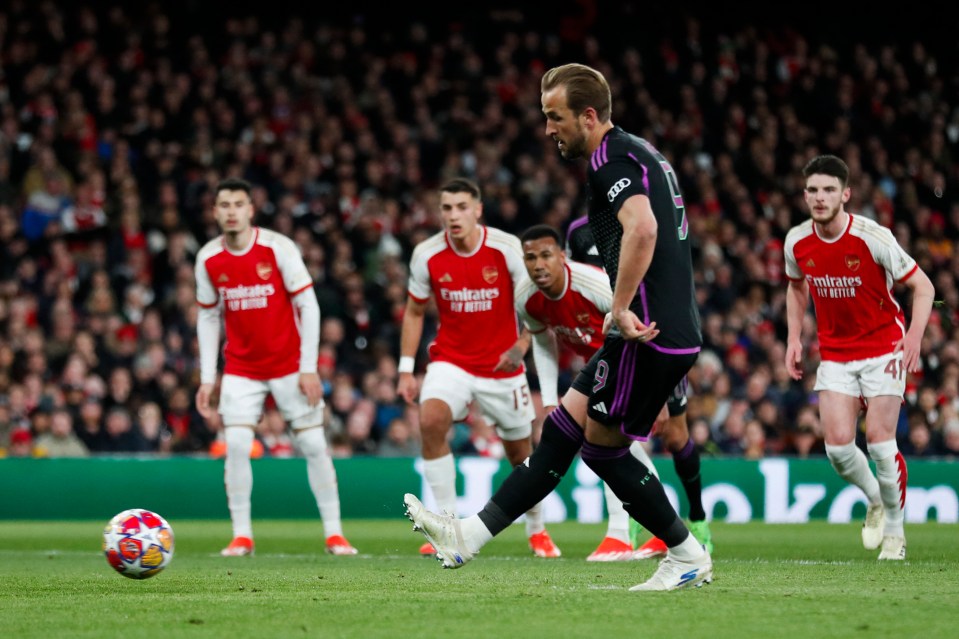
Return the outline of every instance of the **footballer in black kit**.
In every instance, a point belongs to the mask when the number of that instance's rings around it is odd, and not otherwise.
[[[702,344],[700,321],[695,295],[685,207],[674,171],[663,155],[645,140],[614,126],[590,158],[587,175],[588,226],[571,226],[571,235],[582,234],[589,230],[611,283],[615,288],[623,229],[617,217],[620,206],[632,195],[646,195],[657,222],[656,244],[650,265],[629,307],[645,325],[655,321],[661,333],[646,343],[623,341],[614,327],[602,348],[581,371],[573,386],[590,396],[588,416],[601,423],[619,427],[622,433],[645,440],[666,399],[672,404],[670,412],[685,409],[685,375],[694,363]],[[586,243],[582,237],[570,243],[570,250],[579,252]]]
[[[587,264],[600,268],[605,268],[600,256],[589,225],[587,215],[573,221],[567,229],[566,242],[566,255],[569,260]],[[688,401],[686,393],[688,385],[685,375],[682,381],[674,388],[666,403],[669,416],[674,417],[685,414]],[[584,394],[589,395],[592,385],[593,379],[584,380],[577,377],[572,386]],[[576,385],[576,381],[580,381],[580,385]]]

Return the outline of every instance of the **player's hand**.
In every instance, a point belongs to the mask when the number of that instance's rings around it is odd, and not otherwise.
[[[515,344],[501,355],[497,364],[494,368],[492,372],[513,372],[519,369],[523,361],[524,352],[519,346]]]
[[[612,313],[607,312],[604,318],[602,329],[602,333],[604,336],[608,334],[613,325]]]
[[[201,416],[207,419],[211,419],[215,413],[211,406],[210,401],[214,388],[214,384],[201,384],[198,389],[195,397],[196,407]]]
[[[903,367],[909,373],[914,373],[919,372],[921,341],[921,336],[912,336],[907,333],[906,337],[898,342],[893,353],[903,352]]]
[[[798,381],[802,379],[803,375],[801,364],[802,346],[800,342],[796,341],[788,343],[785,358],[785,364],[788,372],[791,378]]]
[[[652,322],[647,326],[640,321],[637,315],[627,308],[611,313],[611,318],[613,323],[619,330],[623,338],[628,341],[634,341],[647,342],[655,338],[660,332],[656,327],[656,321]]]
[[[397,388],[397,394],[405,400],[409,404],[413,404],[418,392],[417,381],[413,373],[400,373],[399,376]]]
[[[323,394],[322,384],[317,373],[300,373],[299,378],[299,387],[301,391],[307,398],[308,405],[315,408],[319,403],[322,398]]]

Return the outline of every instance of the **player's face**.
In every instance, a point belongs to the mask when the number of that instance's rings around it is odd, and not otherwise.
[[[440,208],[444,226],[452,239],[461,241],[466,239],[474,232],[478,225],[478,221],[482,211],[482,204],[470,194],[465,192],[452,193],[448,192],[442,192],[440,198]]]
[[[217,195],[214,205],[214,211],[217,222],[224,234],[241,234],[250,228],[253,215],[253,204],[248,194],[242,190],[220,190]]]
[[[562,293],[565,283],[565,255],[552,236],[530,240],[523,243],[524,263],[529,276],[537,287],[551,296],[555,297]]]
[[[550,137],[556,142],[560,153],[564,159],[575,159],[585,156],[587,151],[586,132],[581,121],[583,117],[575,115],[568,107],[565,86],[559,86],[541,94],[542,110],[546,118],[546,135]]]
[[[827,225],[836,218],[843,206],[848,200],[851,192],[848,187],[844,188],[837,177],[821,174],[814,174],[807,177],[804,195],[806,203],[809,208],[813,221],[822,225]]]

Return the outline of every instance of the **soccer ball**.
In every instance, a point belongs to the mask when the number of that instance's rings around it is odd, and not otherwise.
[[[145,509],[130,509],[122,512],[113,517],[104,529],[103,540],[103,549],[108,563],[120,574],[133,579],[144,579],[154,576],[165,568],[172,560],[174,549],[174,534],[172,528],[160,515]]]

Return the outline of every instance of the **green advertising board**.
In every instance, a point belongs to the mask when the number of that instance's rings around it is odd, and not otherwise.
[[[99,519],[126,508],[141,507],[164,513],[169,518],[227,518],[222,460],[185,457],[153,458],[113,457],[88,459],[0,459],[0,519]],[[704,504],[711,519],[732,522],[759,520],[771,523],[801,522],[813,519],[842,523],[861,518],[865,510],[862,493],[839,478],[825,458],[805,460],[772,458],[756,461],[740,459],[704,459],[702,467]],[[336,461],[344,518],[402,518],[402,495],[407,491],[423,496],[429,506],[430,496],[421,474],[421,460],[401,458],[355,458]],[[313,518],[318,512],[308,487],[304,459],[254,459],[253,515],[262,518]],[[910,460],[905,521],[959,523],[959,462]],[[577,459],[557,490],[543,502],[548,521],[598,522],[605,517],[602,484],[589,468]],[[506,462],[479,457],[457,458],[459,513],[470,514],[480,509],[510,470]],[[685,513],[684,496],[669,458],[655,459],[670,499]]]

